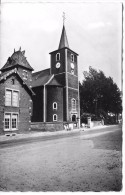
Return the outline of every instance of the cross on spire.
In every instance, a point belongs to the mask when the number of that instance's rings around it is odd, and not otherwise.
[[[65,47],[69,48],[68,40],[67,37],[64,23],[66,18],[65,17],[65,13],[64,11],[62,16],[63,18],[63,27],[61,36],[60,40],[59,47],[58,49],[65,48]]]
[[[64,11],[62,16],[63,18],[63,25],[65,22],[65,18],[66,20],[65,13]]]

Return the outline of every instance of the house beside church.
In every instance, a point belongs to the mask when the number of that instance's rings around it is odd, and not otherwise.
[[[11,57],[9,57],[5,65],[1,68],[0,81],[0,134],[3,134],[13,132],[17,132],[19,133],[25,131],[29,131],[31,128],[32,103],[32,99],[33,95],[35,95],[31,88],[32,77],[32,73],[33,69],[29,64],[25,56],[25,51],[21,51],[21,47],[19,51],[14,51],[14,52]]]
[[[28,62],[25,56],[25,51],[21,51],[21,47],[18,52],[14,50],[14,52],[11,57],[9,57],[5,65],[1,68],[0,81],[0,134],[3,134],[7,132],[19,132],[28,131],[32,128],[33,129],[56,130],[61,130],[65,128],[69,123],[72,128],[79,127],[80,119],[80,111],[79,92],[78,69],[78,54],[69,47],[68,40],[64,24],[63,27],[58,49],[50,53],[50,68],[36,72],[32,73],[33,69]]]

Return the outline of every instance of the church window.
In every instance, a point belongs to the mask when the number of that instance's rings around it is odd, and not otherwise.
[[[57,109],[57,103],[55,101],[53,104],[53,109]]]
[[[74,70],[71,70],[71,74],[74,75]]]
[[[74,56],[75,55],[71,54],[71,61],[74,62]]]
[[[23,70],[23,79],[27,80],[28,78],[28,74],[26,70]]]
[[[60,59],[60,53],[57,53],[56,56],[56,61],[59,61]]]
[[[53,121],[57,121],[57,114],[54,114],[53,117]]]
[[[72,101],[72,110],[76,110],[76,100],[74,98],[70,101]]]

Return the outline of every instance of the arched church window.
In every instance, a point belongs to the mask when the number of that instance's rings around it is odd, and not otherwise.
[[[75,55],[71,54],[71,61],[74,62],[74,56]]]
[[[60,53],[57,53],[56,56],[56,61],[59,61],[60,59]]]
[[[57,103],[55,101],[53,104],[53,109],[57,109]]]
[[[73,97],[72,102],[72,110],[76,110],[76,101]]]
[[[74,70],[71,70],[71,74],[74,75]]]
[[[57,121],[57,114],[54,114],[53,117],[53,121]]]

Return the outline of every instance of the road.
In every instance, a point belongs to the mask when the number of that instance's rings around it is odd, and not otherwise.
[[[57,135],[53,136],[30,139],[19,141],[7,143],[2,143],[0,149],[0,191],[69,191],[120,191],[122,184],[122,132],[119,126],[108,127],[108,128],[85,132],[83,131],[72,134],[64,135]]]

